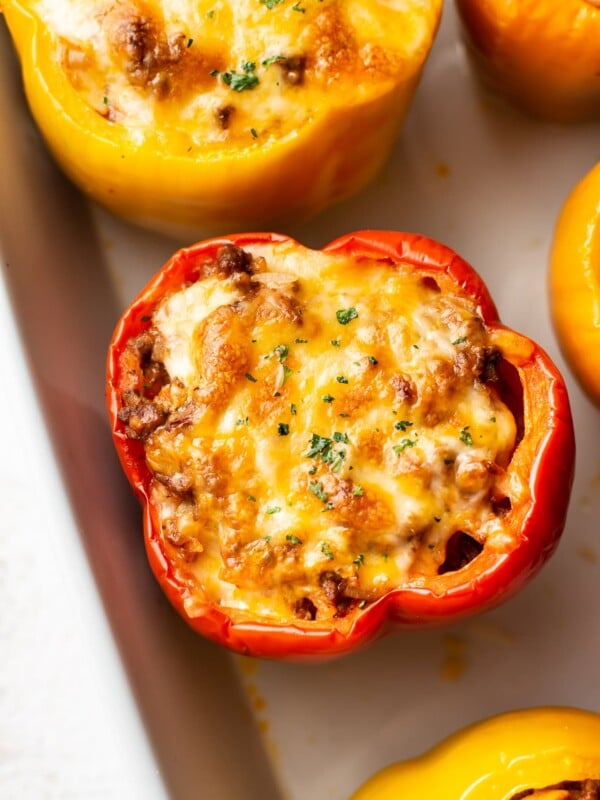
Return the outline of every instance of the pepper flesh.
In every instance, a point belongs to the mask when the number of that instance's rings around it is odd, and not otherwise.
[[[549,277],[552,318],[562,351],[581,385],[592,400],[600,406],[600,164],[597,164],[575,187],[564,204],[557,221],[552,245]]]
[[[530,796],[553,800],[566,800],[573,796],[556,787],[568,782],[589,784],[600,780],[600,714],[590,711],[564,707],[546,707],[509,712],[475,724],[451,736],[422,756],[387,767],[370,779],[352,796],[351,800],[395,800],[399,798],[428,797],[445,800],[515,800]]]
[[[119,389],[123,367],[120,358],[130,339],[145,329],[160,298],[194,280],[198,264],[213,256],[224,243],[242,247],[264,242],[293,242],[287,237],[274,234],[245,234],[202,242],[175,255],[132,304],[118,324],[109,350],[107,394],[109,412],[116,448],[128,478],[144,505],[144,526],[147,549],[152,568],[170,600],[193,628],[234,650],[257,656],[288,658],[336,655],[355,649],[394,626],[440,625],[498,604],[530,579],[552,553],[563,529],[573,475],[574,441],[568,398],[562,378],[545,353],[530,340],[500,325],[493,302],[479,276],[455,252],[423,236],[379,231],[365,231],[340,238],[325,247],[323,252],[350,256],[358,262],[368,259],[408,266],[425,279],[433,279],[441,290],[452,289],[474,301],[480,318],[498,342],[506,368],[501,379],[503,396],[514,409],[522,433],[509,467],[510,480],[523,487],[512,499],[507,518],[516,538],[515,545],[504,549],[488,547],[462,568],[434,576],[421,586],[396,588],[355,614],[349,626],[315,621],[278,624],[270,621],[241,619],[232,611],[206,602],[193,616],[185,610],[186,587],[178,580],[161,541],[149,500],[150,472],[146,463],[143,443],[129,439],[119,415],[123,402]]]
[[[477,70],[488,84],[524,110],[538,117],[557,122],[572,122],[600,118],[600,81],[598,77],[598,42],[600,38],[600,3],[596,0],[488,0],[456,0],[456,5],[462,20],[468,44]]]
[[[135,0],[117,6],[107,3],[106,20],[114,13],[127,15],[111,35],[126,55],[125,66],[113,63],[97,86],[89,88],[84,67],[96,58],[92,42],[77,42],[69,48],[42,17],[41,0],[4,0],[2,9],[21,59],[25,89],[32,113],[54,156],[68,176],[88,195],[116,214],[148,226],[181,234],[298,221],[362,189],[384,164],[415,91],[439,23],[442,0],[410,4],[397,11],[370,1],[361,10],[364,31],[353,22],[352,3],[338,0],[308,7],[254,2],[244,13],[267,31],[271,48],[293,36],[282,25],[315,26],[314,41],[299,42],[308,54],[265,52],[252,32],[235,28],[242,9],[224,4],[189,4],[190,25],[182,28],[177,48],[162,27],[169,6]],[[133,106],[153,115],[150,120],[129,124],[122,107],[131,94]],[[116,69],[130,77],[124,88],[110,92]],[[268,109],[270,123],[264,129],[254,117]],[[100,17],[100,0],[89,8],[90,23]],[[204,133],[210,119],[211,143]],[[75,74],[70,80],[65,63]],[[301,111],[296,123],[288,120]]]

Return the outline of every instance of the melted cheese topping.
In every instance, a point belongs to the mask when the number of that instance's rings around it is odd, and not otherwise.
[[[170,151],[182,155],[197,147],[215,152],[227,142],[250,148],[295,133],[325,109],[357,103],[411,77],[419,69],[430,46],[438,15],[438,4],[427,0],[298,0],[172,0],[168,3],[148,0],[38,0],[31,5],[54,35],[59,59],[71,83],[86,103],[113,124],[122,125],[134,143],[168,135]]]
[[[452,540],[463,537],[478,552],[484,546],[502,546],[510,538],[501,505],[506,496],[505,471],[515,445],[515,419],[482,374],[499,355],[470,301],[438,291],[440,287],[411,270],[378,262],[353,262],[346,257],[307,250],[288,242],[250,247],[253,275],[208,276],[168,296],[153,314],[153,357],[169,375],[152,404],[161,414],[145,439],[147,462],[155,476],[150,496],[179,579],[190,587],[188,612],[206,600],[255,615],[285,619],[339,618],[401,585],[419,586],[438,573],[461,567],[448,561]]]

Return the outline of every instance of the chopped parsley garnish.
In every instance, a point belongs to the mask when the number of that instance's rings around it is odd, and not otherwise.
[[[395,423],[394,426],[395,429],[404,432],[408,429],[406,428],[413,426],[413,423],[409,421],[405,420],[402,420]]]
[[[334,449],[334,441],[346,441],[342,439],[335,439],[336,433],[334,439],[321,436],[317,434],[312,434],[309,450],[304,456],[310,458],[321,458],[322,463],[331,465],[332,472],[337,473],[341,468],[343,462],[346,456],[346,450]],[[345,434],[337,434],[339,436],[345,436]]]
[[[339,339],[333,339],[329,342],[335,347],[340,347],[341,345],[341,340]]]
[[[269,543],[272,537],[271,535],[268,535],[264,537],[264,541],[267,543]]]
[[[364,495],[364,490],[362,486],[358,484],[355,484],[353,490],[353,495],[358,497]]]
[[[415,442],[410,439],[406,438],[401,441],[402,442],[398,445],[393,446],[393,451],[398,455],[406,449],[415,445]]]
[[[351,308],[337,310],[336,315],[337,321],[342,325],[346,325],[350,322],[358,317],[358,313],[355,307],[349,307]]]
[[[295,11],[303,13],[305,13],[306,9],[300,6],[299,2],[297,2],[293,7],[292,5],[292,10]]]
[[[334,560],[334,554],[330,548],[329,544],[326,542],[321,542],[321,550],[324,555],[330,560]]]
[[[278,423],[277,430],[279,435],[282,436],[287,436],[289,433],[289,425],[286,423]]]
[[[278,513],[282,510],[281,507],[277,506],[271,506],[266,509],[265,513],[268,515],[274,515],[272,514]]]
[[[461,336],[452,342],[453,345],[456,346],[463,343],[467,341],[467,337],[465,336]]]
[[[190,48],[193,43],[194,39],[193,38],[189,38],[187,42],[187,48]]]
[[[343,375],[338,375],[336,378],[337,382],[341,384],[347,384],[349,383],[348,378]]]
[[[297,408],[295,404],[293,402],[290,406],[290,413],[295,416],[297,413]]]
[[[347,413],[340,413],[339,416],[343,418],[347,418],[351,415]]]
[[[460,432],[459,436],[461,441],[468,446],[473,446],[473,441],[471,433],[469,431],[469,426],[465,426]]]
[[[248,426],[250,422],[249,417],[244,417],[246,418],[240,418],[236,420],[236,426]]]
[[[326,403],[331,403],[333,402],[335,398],[329,394],[327,394],[321,397],[322,401]]]
[[[368,358],[369,362],[373,365],[377,365],[379,363],[377,359],[373,356],[371,354]]]
[[[496,421],[496,416],[492,416],[491,418],[490,416],[490,420],[492,423],[496,423],[497,419]]]
[[[253,89],[259,84],[259,79],[255,72],[256,66],[254,62],[245,62],[242,66],[243,72],[239,73],[235,71],[221,73],[222,81],[234,91],[239,92]]]
[[[308,340],[306,339],[296,338],[295,341],[296,344],[307,343],[308,343]]]
[[[250,131],[251,134],[253,138],[257,138],[258,136],[258,134],[255,128],[251,128]]]
[[[212,9],[208,11],[206,15],[209,19],[211,19],[213,18],[215,13],[214,9]]]
[[[250,373],[246,373],[245,376],[250,382],[257,382],[257,379]]]
[[[248,495],[247,498],[247,500],[252,502],[256,502],[256,498],[252,495]]]
[[[333,437],[333,439],[335,442],[348,444],[349,442],[348,434],[339,432],[334,432]]]
[[[365,557],[363,554],[359,554],[353,561],[352,563],[357,566],[357,570],[358,569],[364,564]]]
[[[295,535],[291,534],[287,534],[289,535],[286,535],[286,540],[290,542],[294,545],[298,545],[302,544],[302,540]]]
[[[286,345],[277,345],[272,351],[279,356],[279,360],[282,365],[285,361],[289,352],[289,347]]]
[[[285,365],[283,365],[283,378],[282,385],[285,384],[288,379],[292,373],[292,369]]]
[[[265,59],[261,62],[263,67],[268,67],[274,63],[281,61],[285,61],[286,57],[282,55],[275,55]]]
[[[109,104],[109,100],[107,96],[104,96],[103,99],[103,104],[107,105]]]
[[[325,503],[328,499],[328,495],[324,492],[322,484],[320,481],[312,481],[309,485],[309,491],[313,494],[320,500]]]
[[[358,606],[361,610],[365,608],[367,604],[367,601],[363,599],[364,600],[361,600]]]
[[[283,1],[284,0],[260,0],[260,3],[264,5],[269,9],[272,9]]]

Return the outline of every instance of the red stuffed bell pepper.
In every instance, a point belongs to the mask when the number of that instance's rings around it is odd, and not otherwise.
[[[115,443],[126,473],[144,506],[145,541],[153,571],[174,606],[194,629],[235,651],[261,657],[292,658],[335,655],[355,649],[392,627],[447,623],[498,604],[529,580],[553,551],[564,525],[573,473],[574,439],[567,392],[556,367],[534,342],[500,325],[494,304],[479,276],[451,250],[422,236],[368,230],[342,237],[317,252],[279,234],[245,234],[204,241],[174,255],[121,318],[111,343],[108,364],[108,403]]]

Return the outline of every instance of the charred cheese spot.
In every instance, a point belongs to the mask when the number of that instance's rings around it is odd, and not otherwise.
[[[596,779],[585,779],[581,780],[565,781],[548,787],[537,789],[531,789],[520,792],[512,797],[511,800],[524,800],[529,797],[533,800],[600,800],[600,780]]]
[[[155,310],[148,330],[130,341],[122,356],[121,415],[129,435],[144,442],[146,461],[153,474],[151,500],[179,580],[189,587],[189,613],[194,613],[194,598],[205,598],[241,613],[304,622],[337,619],[341,626],[359,610],[396,586],[416,586],[462,568],[484,550],[510,539],[510,486],[506,475],[517,437],[516,419],[500,397],[495,379],[483,367],[487,354],[499,352],[469,300],[442,292],[434,282],[420,280],[411,269],[380,262],[353,262],[346,257],[307,250],[292,242],[251,246],[247,252],[225,245],[213,261],[200,264],[198,280],[165,297]]]
[[[431,8],[425,8],[421,0],[404,0],[387,4],[358,4],[350,0],[321,0],[300,5],[287,0],[270,8],[259,0],[230,0],[166,3],[155,0],[91,0],[83,5],[79,0],[37,0],[33,6],[55,37],[57,56],[74,90],[85,103],[112,124],[121,125],[136,142],[156,137],[159,126],[169,130],[171,147],[179,134],[182,154],[190,147],[217,148],[225,143],[248,147],[256,146],[255,137],[249,137],[249,130],[260,132],[260,143],[284,137],[311,123],[324,108],[346,107],[350,96],[357,100],[386,90],[407,76],[407,68],[429,48]],[[397,26],[402,26],[403,36],[397,35]]]

